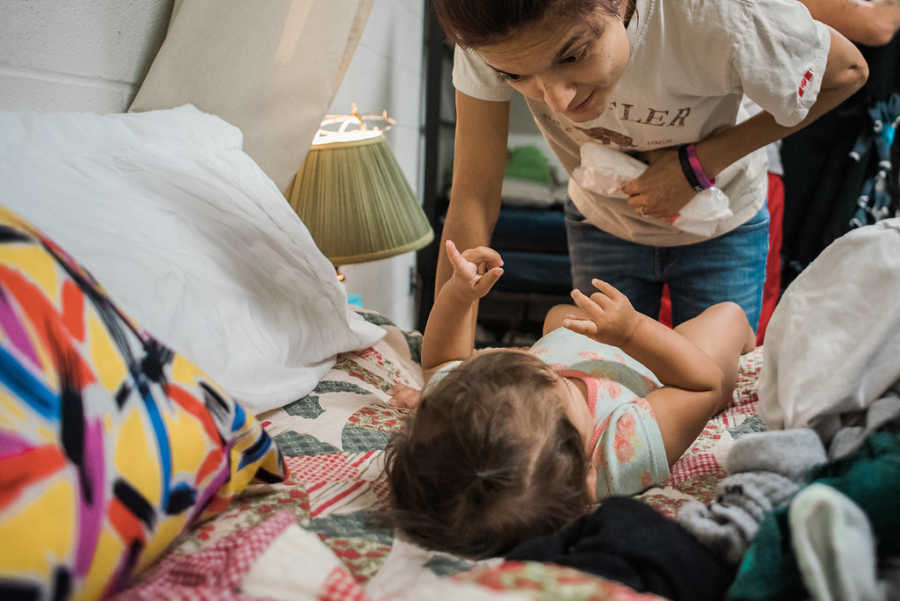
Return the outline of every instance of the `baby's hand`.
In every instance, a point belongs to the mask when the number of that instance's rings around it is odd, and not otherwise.
[[[400,408],[415,408],[418,404],[421,398],[421,391],[405,385],[397,384],[391,388],[388,392],[391,396],[387,403],[392,406]]]
[[[453,269],[453,275],[448,283],[466,300],[472,302],[486,295],[503,274],[503,261],[498,252],[490,248],[482,246],[468,249],[461,254],[452,241],[447,239],[446,245],[448,256]]]
[[[601,342],[620,347],[629,342],[640,321],[640,314],[634,309],[626,296],[611,285],[599,279],[593,279],[592,283],[599,291],[587,296],[576,289],[572,291],[571,295],[575,303],[586,313],[590,320],[570,319],[563,320],[563,326]]]

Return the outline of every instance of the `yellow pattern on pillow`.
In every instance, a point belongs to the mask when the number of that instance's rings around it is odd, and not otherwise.
[[[121,589],[131,577],[157,558],[175,537],[197,519],[219,511],[254,478],[270,483],[285,478],[281,454],[259,423],[200,370],[143,331],[115,305],[89,273],[44,235],[12,213],[0,208],[0,542],[0,598],[97,599]]]

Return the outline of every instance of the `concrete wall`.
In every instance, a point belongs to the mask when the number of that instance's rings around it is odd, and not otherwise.
[[[120,112],[127,108],[163,39],[171,10],[172,0],[0,0],[0,109],[11,110]]]

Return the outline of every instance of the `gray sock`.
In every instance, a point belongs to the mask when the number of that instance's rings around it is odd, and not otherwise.
[[[702,542],[723,555],[734,565],[739,562],[751,544],[766,513],[785,505],[806,481],[806,477],[811,469],[827,461],[825,450],[817,433],[809,428],[746,434],[736,441],[726,460],[729,475],[717,484],[715,501],[707,505],[697,502],[686,503],[679,511],[679,522]]]
[[[836,432],[829,445],[829,456],[832,461],[842,459],[861,447],[867,436],[874,431],[885,431],[897,433],[900,429],[900,397],[897,393],[892,391],[886,396],[876,400],[859,416],[860,425],[847,425]],[[842,415],[841,420],[846,421],[846,417]]]
[[[720,481],[716,488],[716,501],[707,505],[698,502],[690,502],[681,507],[678,517],[680,523],[704,544],[724,556],[731,564],[737,564],[746,552],[756,535],[766,513],[785,504],[801,485],[779,474],[759,471],[734,474]]]
[[[807,473],[813,468],[827,462],[827,456],[823,445],[817,433],[811,429],[793,429],[789,430],[777,430],[746,434],[736,441],[726,460],[726,468],[729,473],[760,471],[774,472],[796,482],[805,481]]]

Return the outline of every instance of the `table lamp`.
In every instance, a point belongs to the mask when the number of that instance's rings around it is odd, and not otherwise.
[[[433,241],[433,231],[409,184],[382,134],[395,122],[385,112],[380,115],[360,115],[354,102],[352,114],[348,115],[326,115],[305,160],[295,176],[288,193],[289,203],[309,230],[317,246],[334,265],[339,278],[343,279],[339,266],[382,259],[418,249]]]

